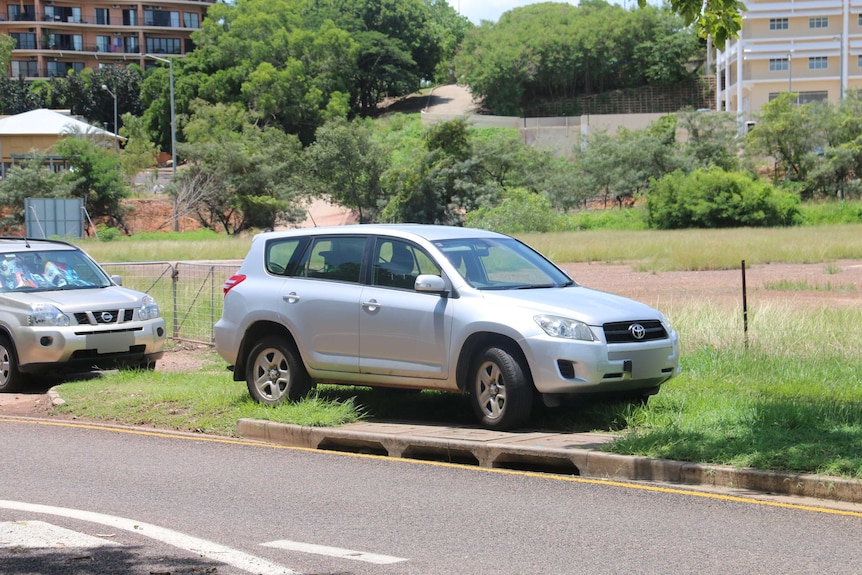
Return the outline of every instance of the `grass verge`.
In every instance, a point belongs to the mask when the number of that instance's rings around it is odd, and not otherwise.
[[[862,369],[862,331],[862,310],[850,308],[809,309],[773,304],[751,308],[747,338],[743,336],[737,311],[703,303],[667,310],[681,336],[683,374],[670,382],[646,405],[621,401],[593,401],[558,409],[537,409],[530,426],[559,431],[617,431],[621,438],[605,448],[618,453],[791,472],[862,478],[862,388],[857,381]],[[60,393],[67,402],[55,412],[60,416],[228,435],[234,434],[237,419],[254,418],[301,425],[330,426],[366,419],[471,424],[475,422],[467,396],[437,392],[405,393],[358,387],[320,385],[306,401],[268,409],[251,401],[243,383],[232,381],[217,355],[202,355],[200,367],[189,373],[117,371],[60,385]]]

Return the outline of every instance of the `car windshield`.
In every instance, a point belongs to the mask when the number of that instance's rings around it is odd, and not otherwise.
[[[0,255],[0,292],[35,292],[103,287],[111,285],[110,280],[100,268],[81,252],[72,249],[68,250],[25,250],[18,252],[8,252]]]
[[[562,287],[575,284],[563,271],[530,247],[512,238],[472,238],[470,239],[441,240],[434,243],[468,283],[474,288],[488,290],[532,289]]]

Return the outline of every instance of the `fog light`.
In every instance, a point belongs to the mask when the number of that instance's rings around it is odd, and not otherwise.
[[[40,340],[40,344],[45,347],[50,347],[53,343],[53,338],[49,336],[43,336]]]
[[[157,331],[157,336],[161,338],[162,337],[164,337],[165,332],[163,328],[162,327],[158,327],[156,331]]]

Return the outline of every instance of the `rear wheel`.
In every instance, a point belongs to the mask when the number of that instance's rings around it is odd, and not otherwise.
[[[26,377],[18,371],[18,367],[17,356],[9,338],[5,335],[0,337],[0,393],[7,393],[19,391],[25,386],[26,381]]]
[[[253,399],[267,405],[275,405],[286,401],[298,401],[307,395],[311,388],[311,381],[294,346],[277,337],[266,337],[254,346],[249,354],[246,364],[246,379],[249,392]]]
[[[531,414],[534,395],[531,382],[521,361],[507,350],[499,347],[491,347],[486,349],[476,358],[472,372],[470,393],[474,412],[484,426],[500,430],[513,428],[525,422]]]

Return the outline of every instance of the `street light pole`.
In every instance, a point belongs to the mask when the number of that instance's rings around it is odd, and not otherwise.
[[[118,156],[119,154],[119,146],[118,123],[118,103],[117,96],[114,92],[110,90],[106,84],[102,84],[101,89],[108,92],[112,96],[113,100],[114,110],[114,137],[115,151]]]
[[[170,105],[171,125],[172,182],[175,179],[177,162],[176,153],[176,128],[175,107],[174,84],[173,59],[158,56],[151,54],[145,54],[145,56],[161,62],[169,64]],[[173,217],[174,231],[179,231],[178,216],[178,207],[175,200]]]

